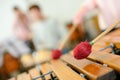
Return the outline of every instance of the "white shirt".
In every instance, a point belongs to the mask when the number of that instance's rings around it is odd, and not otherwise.
[[[67,32],[68,31],[64,28],[66,27],[60,26],[59,25],[56,20],[52,19],[47,19],[43,21],[38,21],[32,24],[31,26],[31,30],[33,33],[33,42],[34,42],[36,47],[38,50],[41,49],[54,49],[58,47],[59,46],[59,42],[63,39]]]

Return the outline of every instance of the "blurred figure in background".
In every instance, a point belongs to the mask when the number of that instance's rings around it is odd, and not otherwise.
[[[23,41],[24,41],[28,48],[29,46],[30,50],[31,54],[34,50],[35,52],[35,48],[32,42],[31,37],[31,33],[29,27],[29,21],[27,17],[18,7],[14,7],[14,12],[16,16],[15,23],[14,21],[13,31],[15,35],[16,37],[17,35],[17,39],[18,38]]]
[[[27,17],[24,14],[18,7],[14,7],[13,9],[15,14],[15,20],[13,26],[13,33],[11,37],[10,35],[10,37],[6,39],[2,42],[1,43],[3,49],[1,50],[0,63],[1,68],[3,68],[3,70],[4,70],[6,74],[13,76],[17,75],[19,73],[20,67],[19,59],[23,54],[27,54],[31,53],[31,49],[30,48],[26,43],[27,42],[31,39],[29,37],[30,33],[29,26]]]
[[[15,19],[13,27],[13,31],[14,33],[17,37],[18,38],[24,41],[28,40],[29,38],[29,33],[30,31],[28,26],[29,26],[27,17],[26,16],[18,7],[14,7],[14,10],[13,8],[15,15]]]
[[[82,25],[84,20],[85,15],[89,12],[96,8],[98,8],[100,13],[98,16],[99,17],[99,21],[100,29],[103,31],[110,25],[114,23],[116,20],[120,19],[120,14],[119,16],[120,12],[120,7],[119,6],[120,0],[86,0],[83,4],[82,6],[81,4],[81,7],[79,11],[75,16],[74,21],[73,20],[74,25]]]
[[[41,8],[37,5],[33,5],[29,7],[29,15],[31,22],[31,30],[33,34],[33,39],[37,49],[39,50],[43,49],[47,50],[46,49],[50,50],[54,49],[58,47],[61,41],[64,37],[66,35],[67,29],[66,31],[65,27],[59,25],[57,21],[53,19],[49,18],[47,18],[47,17],[43,15]]]
[[[17,7],[15,7],[13,8],[15,15],[15,20],[13,26],[13,35],[9,38],[5,40],[5,46],[7,49],[12,55],[12,56],[16,57],[20,57],[21,55],[26,53],[30,53],[30,48],[26,45],[26,41],[30,40],[29,39],[30,31],[28,25],[29,27],[28,22],[28,20],[24,13]]]

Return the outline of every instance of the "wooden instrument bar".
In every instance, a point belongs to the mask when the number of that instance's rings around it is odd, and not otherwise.
[[[66,63],[67,61],[67,65],[68,64],[78,71],[79,72],[81,72],[85,74],[86,76],[87,74],[87,77],[91,80],[109,80],[113,78],[113,76],[115,76],[114,72],[112,68],[106,67],[97,63],[94,62],[87,59],[77,60],[72,57],[72,56],[67,54],[67,55],[62,56],[62,61],[63,59]]]
[[[59,60],[52,60],[51,63],[51,67],[53,71],[54,71],[57,76],[58,74],[58,78],[61,80],[86,80],[80,76],[80,75],[76,73],[62,62]]]
[[[92,53],[89,57],[88,55],[88,59],[91,59],[102,63],[106,64],[117,71],[118,72],[120,72],[120,56],[114,54],[106,53],[100,54],[102,53]]]
[[[31,79],[30,75],[26,73],[21,73],[23,74],[18,75],[16,80],[31,80]]]

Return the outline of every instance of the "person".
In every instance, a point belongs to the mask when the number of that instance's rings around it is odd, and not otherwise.
[[[100,29],[103,31],[109,26],[115,22],[116,21],[120,19],[120,14],[119,16],[120,12],[120,7],[119,6],[120,0],[85,0],[83,4],[82,4],[80,9],[76,15],[75,16],[73,20],[73,24],[76,25],[82,25],[83,24],[83,20],[86,14],[90,11],[91,11],[96,8],[98,9],[100,13],[99,12],[98,18],[99,16],[99,21]]]
[[[31,30],[33,34],[33,40],[35,45],[37,49],[38,50],[45,49],[50,50],[54,49],[58,47],[62,39],[63,39],[67,32],[67,29],[64,27],[59,25],[57,21],[54,19],[45,17],[42,12],[41,8],[37,5],[31,5],[29,8],[29,17],[31,21]]]
[[[18,36],[16,37],[24,41],[29,40],[29,35],[30,33],[28,20],[25,14],[16,6],[13,8],[15,15],[15,19],[13,27],[13,31],[15,36]]]
[[[29,21],[25,14],[17,7],[14,7],[14,12],[16,15],[16,19],[14,23],[13,30],[14,34],[20,41],[24,42],[24,46],[28,46],[25,48],[27,51],[27,47],[31,50],[29,52],[31,53],[35,51],[35,48],[31,38],[31,32],[29,28]]]
[[[22,12],[19,8],[15,6],[13,9],[15,14],[15,20],[13,26],[13,34],[10,36],[4,39],[4,40],[0,42],[0,46],[2,47],[0,50],[1,55],[0,58],[0,66],[2,66],[3,62],[3,56],[6,51],[10,53],[10,55],[14,57],[15,58],[19,58],[21,55],[30,53],[31,52],[30,48],[26,45],[26,41],[29,40],[29,35],[30,31],[28,25],[29,27],[27,17]]]
[[[13,34],[11,36],[4,40],[4,44],[6,49],[12,54],[12,56],[16,57],[20,57],[21,55],[26,53],[30,53],[30,48],[26,45],[26,41],[30,40],[29,39],[30,31],[28,23],[28,20],[24,13],[16,6],[13,8],[15,15],[15,20],[13,26]]]
[[[5,73],[6,73],[10,76],[17,76],[15,75],[19,74],[20,66],[19,58],[23,55],[25,54],[29,54],[31,51],[31,50],[27,44],[26,45],[26,41],[30,40],[29,39],[30,30],[29,29],[28,20],[26,16],[24,14],[18,7],[14,7],[13,9],[15,14],[15,20],[13,26],[13,34],[10,36],[4,39],[0,44],[0,68],[4,68]]]

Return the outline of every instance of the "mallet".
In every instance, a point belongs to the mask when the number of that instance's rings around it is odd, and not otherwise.
[[[74,31],[76,30],[77,26],[73,26],[69,33],[67,34],[65,38],[62,42],[58,49],[53,50],[52,54],[51,58],[52,56],[52,59],[59,59],[62,54],[62,50],[71,36]]]
[[[120,23],[120,20],[119,20],[113,24],[109,27],[102,33],[93,40],[91,42],[85,41],[80,43],[74,48],[73,52],[74,58],[78,59],[82,59],[85,58],[91,53],[92,45],[102,37],[108,33]]]

